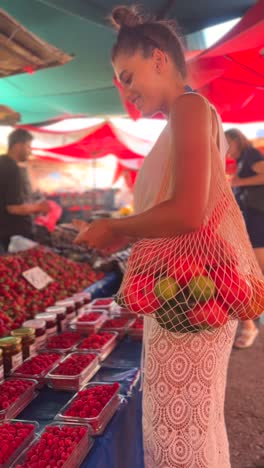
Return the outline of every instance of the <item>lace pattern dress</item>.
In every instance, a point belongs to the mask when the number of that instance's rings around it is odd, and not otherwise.
[[[152,318],[144,317],[143,393],[143,431],[145,468],[230,468],[229,449],[224,417],[224,403],[228,362],[237,325],[236,321],[230,321],[223,327],[213,332],[206,331],[195,334],[174,334],[164,329]],[[135,191],[135,212],[142,212],[155,205],[169,152],[170,129],[167,125],[150,154],[145,160],[137,180]],[[226,143],[220,120],[218,116],[219,144],[221,155],[224,159],[226,152]],[[163,200],[170,198],[170,186]]]

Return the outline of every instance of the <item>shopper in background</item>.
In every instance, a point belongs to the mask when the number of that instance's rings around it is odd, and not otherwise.
[[[243,214],[250,240],[260,267],[264,274],[264,156],[257,149],[252,146],[251,142],[247,139],[243,133],[236,129],[231,129],[225,132],[229,147],[229,156],[237,161],[237,168],[236,175],[230,180],[238,203]],[[234,346],[238,348],[247,348],[252,345],[259,332],[255,322],[251,320],[247,320],[242,323],[241,333],[235,342]]]
[[[29,183],[27,178],[19,166],[20,163],[26,162],[31,152],[31,144],[33,137],[29,132],[23,129],[17,129],[9,134],[8,141],[8,152],[0,157],[0,251],[7,251],[11,237],[15,235],[20,235],[29,238],[33,238],[33,229],[32,214],[47,213],[49,210],[49,204],[45,201],[31,203],[29,199],[30,190],[29,189]]]

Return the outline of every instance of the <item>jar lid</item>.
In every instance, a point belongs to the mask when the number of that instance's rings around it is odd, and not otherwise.
[[[46,324],[44,320],[38,319],[32,319],[34,320],[29,320],[24,322],[23,325],[23,327],[28,327],[36,329],[45,328]]]
[[[47,313],[58,314],[66,313],[66,307],[58,306],[50,306],[52,307],[48,307],[46,310]]]
[[[56,302],[56,306],[73,307],[75,307],[75,301],[72,299],[67,299],[59,301]]]
[[[12,336],[19,337],[33,337],[35,334],[35,329],[33,328],[27,327],[24,327],[16,329],[11,332]]]
[[[46,321],[51,320],[56,320],[56,314],[52,313],[44,312],[45,313],[41,313],[36,315],[36,319],[42,319]]]
[[[22,341],[20,337],[5,337],[0,339],[0,347],[3,348],[8,348],[8,347],[16,345],[21,344],[21,340]]]
[[[87,299],[91,300],[91,295],[90,293],[80,292],[81,293],[76,293],[73,295],[73,299]]]

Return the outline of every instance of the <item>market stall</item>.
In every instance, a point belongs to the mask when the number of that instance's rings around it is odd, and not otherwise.
[[[1,283],[1,291],[5,298],[2,307],[6,310],[1,316],[2,325],[0,343],[0,349],[3,360],[1,366],[2,376],[0,386],[0,437],[7,433],[16,435],[16,443],[8,445],[0,456],[0,461],[6,466],[22,467],[35,466],[35,462],[43,458],[46,464],[52,459],[68,462],[70,467],[109,466],[115,468],[122,467],[125,459],[127,468],[142,467],[142,447],[140,423],[141,415],[141,395],[139,391],[141,341],[144,322],[116,305],[112,298],[105,298],[116,291],[120,283],[120,277],[112,273],[98,281],[99,276],[87,268],[78,271],[78,265],[57,256],[53,252],[37,247],[18,254],[3,257],[2,272],[8,280],[7,284]],[[94,399],[96,411],[85,404],[79,415],[81,401],[90,401],[91,395]],[[36,264],[43,274],[36,273]],[[20,431],[24,432],[24,439],[19,437]],[[56,440],[63,449],[58,451]],[[75,407],[76,415],[72,413],[71,407]],[[84,289],[85,282],[90,285]],[[47,446],[47,436],[50,440]]]

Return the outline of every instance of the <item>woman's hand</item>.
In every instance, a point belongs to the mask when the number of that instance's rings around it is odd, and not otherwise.
[[[90,224],[84,224],[80,227],[80,231],[74,242],[76,244],[85,244],[90,247],[96,249],[100,250],[105,249],[112,247],[116,244],[118,240],[120,241],[119,237],[114,233],[113,226],[113,220],[109,219],[101,219],[95,221]]]
[[[230,178],[230,182],[232,187],[239,187],[244,185],[243,183],[243,179],[236,175],[234,175],[234,176]]]

